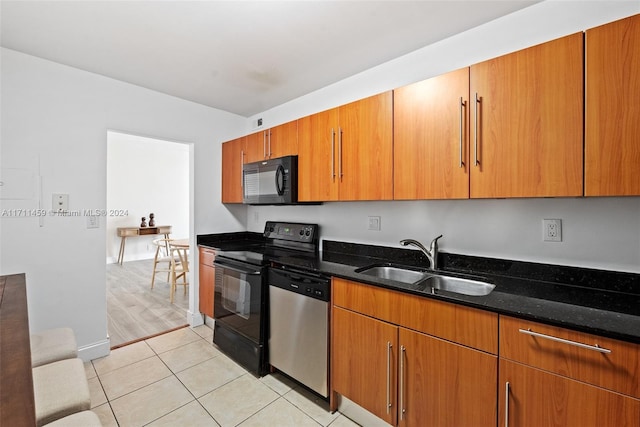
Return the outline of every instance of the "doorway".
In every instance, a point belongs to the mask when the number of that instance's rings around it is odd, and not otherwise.
[[[122,257],[122,263],[118,263],[121,247],[122,238],[118,236],[118,228],[140,229],[144,233],[152,231],[151,214],[155,226],[165,230],[170,225],[172,239],[190,239],[191,203],[191,145],[182,143],[112,131],[107,131],[107,188],[106,237],[107,304],[108,330],[112,348],[165,332],[188,324],[189,302],[192,285],[187,286],[185,291],[178,285],[171,304],[169,276],[166,272],[157,273],[152,290],[151,283],[157,246],[152,242],[165,236],[160,234],[142,234],[125,238]],[[189,283],[191,284],[193,265],[190,263]]]

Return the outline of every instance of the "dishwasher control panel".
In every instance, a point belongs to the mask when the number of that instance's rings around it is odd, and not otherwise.
[[[330,299],[330,280],[326,277],[293,270],[287,270],[270,267],[268,274],[268,284],[292,292],[312,298],[328,302]]]

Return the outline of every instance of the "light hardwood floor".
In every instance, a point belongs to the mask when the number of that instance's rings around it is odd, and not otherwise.
[[[126,343],[155,335],[187,324],[188,294],[184,294],[182,285],[178,285],[173,304],[169,302],[169,286],[166,273],[160,273],[156,275],[154,289],[150,288],[153,265],[153,260],[128,261],[121,265],[117,264],[107,264],[107,303],[108,329],[112,347],[116,347]]]

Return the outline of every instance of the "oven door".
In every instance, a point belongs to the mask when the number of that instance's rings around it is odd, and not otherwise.
[[[257,343],[262,343],[264,338],[262,322],[266,303],[265,268],[228,259],[217,257],[214,262],[215,272],[214,315],[215,321]]]

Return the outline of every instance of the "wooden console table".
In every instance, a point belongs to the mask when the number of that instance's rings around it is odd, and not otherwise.
[[[169,236],[172,230],[172,226],[168,225],[169,226],[143,227],[117,227],[117,236],[121,237],[121,241],[118,259],[118,263],[122,264],[123,262],[126,238],[147,235],[164,235],[164,238],[169,239]],[[168,246],[167,248],[167,254],[168,252]]]
[[[27,305],[26,282],[24,273],[5,276],[0,276],[0,420],[0,426],[36,426],[36,421],[30,347],[30,337]]]

